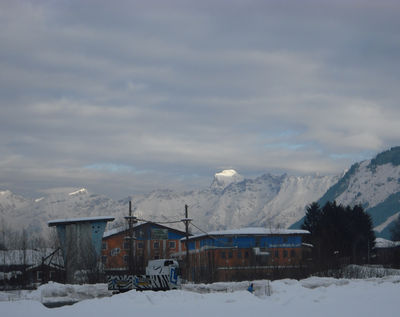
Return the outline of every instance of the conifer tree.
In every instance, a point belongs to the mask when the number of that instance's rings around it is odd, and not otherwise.
[[[308,206],[304,222],[302,226],[303,229],[310,231],[309,241],[314,245],[313,254],[314,261],[325,266],[330,266],[339,264],[339,259],[346,262],[357,263],[368,262],[371,251],[374,246],[375,236],[372,227],[372,219],[363,209],[359,204],[353,207],[338,205],[334,202],[327,202],[321,209],[317,203],[313,203]]]

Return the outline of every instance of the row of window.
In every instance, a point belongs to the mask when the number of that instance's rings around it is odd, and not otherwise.
[[[229,252],[221,251],[220,254],[221,258],[224,259],[228,258],[230,259],[234,257],[233,251],[227,251]],[[248,251],[244,251],[244,255],[243,252],[239,250],[239,251],[236,252],[236,257],[239,259],[245,257],[243,258],[247,258],[249,257],[249,253]],[[282,255],[283,258],[287,258],[289,254],[288,250],[283,250]],[[296,257],[296,251],[292,249],[291,251],[290,249],[290,257],[292,258]],[[274,252],[274,256],[275,258],[279,258],[280,257],[280,253],[279,250],[275,250]]]
[[[176,242],[174,241],[169,241],[168,244],[168,248],[171,249],[175,249],[176,247]],[[123,248],[124,250],[128,250],[130,249],[130,245],[128,241],[125,241],[123,244]],[[160,248],[160,244],[158,241],[154,241],[153,244],[153,249],[158,249]],[[142,242],[137,242],[136,247],[139,249],[143,249],[144,247],[144,243]],[[107,247],[107,242],[103,242],[102,245],[102,250],[107,250],[108,246]],[[119,248],[112,249],[114,250],[117,249],[119,250]]]
[[[292,258],[296,257],[296,251],[292,249],[291,251],[290,249],[290,257]],[[283,256],[283,258],[287,258],[289,254],[287,250],[283,250],[282,254]],[[279,250],[275,250],[274,255],[275,258],[279,258],[280,257],[279,252]]]
[[[229,252],[221,251],[220,254],[222,259],[231,258],[233,258],[233,251],[227,251]],[[249,256],[249,252],[247,251],[246,250],[243,255],[243,252],[238,250],[236,254],[237,258],[242,258],[244,256],[244,258],[248,258]]]

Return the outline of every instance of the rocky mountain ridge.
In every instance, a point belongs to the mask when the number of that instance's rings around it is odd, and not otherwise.
[[[30,233],[40,233],[47,230],[47,221],[56,219],[97,216],[114,216],[116,220],[110,227],[123,224],[123,218],[128,212],[128,200],[132,201],[134,214],[141,219],[161,222],[175,220],[179,220],[183,217],[185,204],[189,205],[189,213],[194,225],[203,230],[214,230],[236,228],[249,226],[281,227],[286,228],[292,223],[300,219],[304,214],[304,207],[309,203],[321,197],[328,188],[335,183],[338,177],[312,175],[301,177],[265,174],[254,179],[246,179],[235,171],[227,170],[216,174],[210,187],[194,191],[180,193],[169,190],[157,190],[147,194],[137,195],[117,201],[102,195],[91,194],[87,189],[81,189],[71,192],[64,192],[53,194],[35,199],[27,199],[7,191],[1,192],[0,197],[0,219],[10,227],[18,229],[25,228]],[[178,223],[174,226],[183,230],[184,226]],[[195,227],[191,227],[194,232],[199,231]]]

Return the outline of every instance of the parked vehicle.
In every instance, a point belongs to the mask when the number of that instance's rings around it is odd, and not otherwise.
[[[111,275],[107,276],[108,282],[108,289],[117,292],[121,292],[134,289],[142,291],[145,290],[167,290],[180,288],[181,282],[179,265],[177,261],[173,259],[158,259],[158,260],[150,260],[146,269],[146,275],[133,275],[125,274]]]

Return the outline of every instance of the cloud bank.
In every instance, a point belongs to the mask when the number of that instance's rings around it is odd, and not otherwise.
[[[310,173],[339,173],[353,162],[372,157],[377,152],[399,144],[400,93],[400,4],[396,1],[355,1],[117,1],[4,1],[0,3],[0,187],[33,196],[52,187],[86,186],[94,191],[120,198],[133,193],[168,187],[187,189],[210,184],[212,175],[221,169],[233,168],[248,176],[269,172]]]

